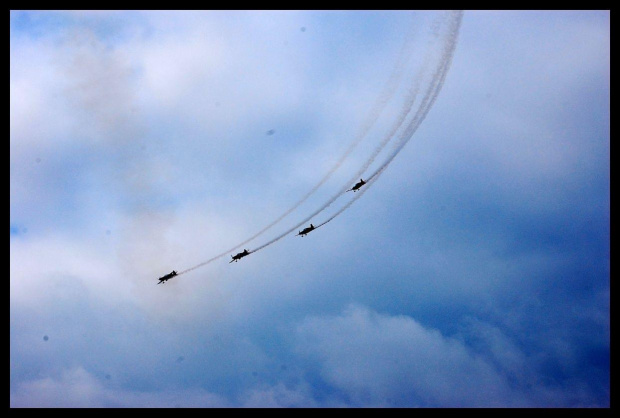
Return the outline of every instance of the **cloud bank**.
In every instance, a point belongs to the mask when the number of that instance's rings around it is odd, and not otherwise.
[[[302,198],[346,152],[387,83],[408,35],[415,61],[437,14],[429,12],[372,11],[346,12],[31,12],[11,11],[10,44],[10,407],[608,407],[610,403],[609,156],[610,12],[465,12],[450,69],[440,93],[415,134],[367,193],[335,220],[302,239],[291,235],[238,263],[216,262],[156,287],[157,276],[191,266],[241,242]],[[317,192],[297,209],[306,215],[328,199],[362,166],[403,108],[388,104],[367,136]],[[292,219],[264,236],[268,241],[295,224]],[[326,217],[343,208],[337,204]]]

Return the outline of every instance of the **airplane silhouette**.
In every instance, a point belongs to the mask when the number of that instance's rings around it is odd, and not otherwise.
[[[302,236],[302,237],[306,235],[310,232],[314,230],[316,228],[312,225],[314,224],[310,224],[310,227],[308,227],[299,232],[296,236]]]
[[[356,183],[352,188],[346,191],[346,192],[351,191],[351,190],[355,192],[365,184],[367,183],[362,179],[360,179],[360,182]]]
[[[173,270],[172,272],[166,275],[159,278],[159,282],[157,284],[165,283],[168,280],[172,278],[177,275],[177,272]]]
[[[232,257],[232,261],[228,262],[231,263],[234,261],[236,262],[243,257],[248,255],[249,253],[247,249],[244,249],[244,251],[237,254],[233,256],[230,257]]]

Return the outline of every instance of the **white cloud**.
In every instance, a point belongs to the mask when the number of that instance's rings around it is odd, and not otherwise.
[[[425,144],[408,145],[414,149],[414,159],[400,158],[364,203],[307,239],[290,238],[237,264],[228,265],[229,256],[161,286],[154,286],[157,276],[190,267],[241,241],[281,213],[329,168],[336,150],[344,150],[392,62],[362,43],[353,53],[343,44],[331,49],[327,43],[356,37],[329,39],[329,26],[311,27],[305,14],[143,13],[121,39],[84,28],[55,35],[64,40],[58,43],[27,37],[11,40],[11,221],[24,219],[30,234],[11,238],[11,350],[22,350],[35,338],[40,341],[45,321],[59,327],[44,349],[66,336],[107,327],[102,351],[128,350],[121,364],[137,363],[148,371],[144,379],[159,377],[161,358],[191,346],[189,351],[212,362],[228,357],[231,364],[216,364],[230,400],[198,387],[179,391],[137,391],[109,386],[87,372],[95,363],[69,368],[53,377],[23,378],[49,352],[22,351],[13,360],[25,365],[11,370],[11,405],[59,405],[64,392],[66,404],[99,406],[558,405],[569,396],[587,399],[588,387],[551,388],[538,384],[523,366],[529,360],[502,329],[476,322],[466,330],[489,348],[474,351],[464,342],[424,326],[416,318],[379,313],[355,305],[341,315],[321,315],[344,300],[374,300],[379,306],[412,306],[432,316],[435,304],[496,312],[513,296],[514,287],[540,290],[532,281],[554,273],[566,260],[537,252],[520,256],[505,255],[512,243],[500,233],[482,242],[470,229],[470,213],[424,226],[425,201],[398,200],[429,186],[436,193],[442,177],[463,190],[439,196],[455,206],[467,199],[467,187],[489,178],[498,189],[530,208],[540,198],[557,205],[556,193],[539,193],[542,178],[564,179],[583,154],[583,145],[565,147],[556,119],[564,97],[572,97],[572,86],[607,74],[608,28],[578,27],[579,34],[545,37],[537,49],[538,36],[517,49],[531,54],[529,63],[550,57],[539,73],[525,72],[510,48],[488,50],[488,40],[477,50],[476,40],[461,38],[444,90],[421,129],[438,134]],[[288,329],[314,308],[316,313],[298,325],[296,342],[299,376],[318,370],[324,382],[337,389],[328,399],[314,399],[315,382],[230,383],[224,376],[277,360],[282,341],[265,341],[277,326]],[[71,356],[79,361],[92,346],[88,340],[59,349],[51,370]],[[44,216],[51,203],[62,202],[58,212],[67,216],[47,219],[49,235],[43,234],[27,222]],[[383,232],[396,212],[407,213],[399,240]],[[482,34],[504,46],[504,19]],[[85,151],[92,158],[61,171],[95,137],[98,146]],[[229,337],[238,350],[230,352],[209,340],[219,331]],[[37,157],[57,157],[56,165],[35,172],[30,164]],[[532,97],[545,97],[543,117],[527,107]],[[463,34],[471,34],[477,20],[465,13]],[[608,324],[604,310],[580,314]],[[538,396],[510,385],[532,382]],[[359,282],[359,268],[382,271]],[[523,304],[512,321],[531,318]],[[563,354],[563,342],[543,355]],[[295,127],[295,136],[272,121]],[[67,317],[55,315],[65,300]],[[485,191],[481,206],[496,197]],[[536,304],[549,301],[535,291]],[[357,154],[342,166],[350,170]],[[377,236],[381,244],[363,242]]]
[[[10,297],[13,306],[26,307],[44,306],[48,308],[54,305],[55,298],[62,295],[62,289],[67,278],[74,278],[80,285],[80,293],[83,289],[108,304],[131,300],[130,283],[123,278],[115,261],[114,250],[104,238],[96,244],[60,235],[32,238],[12,239],[10,249]],[[83,294],[75,294],[68,299],[83,298]],[[67,288],[77,290],[72,285]]]
[[[350,396],[354,405],[383,406],[393,405],[458,407],[463,406],[517,406],[520,402],[519,398],[514,398],[507,383],[494,367],[483,359],[474,355],[457,340],[445,337],[435,330],[425,328],[411,317],[383,315],[359,306],[350,306],[341,316],[327,317],[320,316],[306,319],[297,329],[299,352],[321,364],[321,374],[326,381]]]
[[[504,12],[484,13],[466,12],[453,64],[438,102],[422,128],[430,142],[420,145],[446,162],[435,166],[434,174],[439,175],[463,164],[461,177],[478,170],[493,185],[498,182],[501,189],[524,200],[544,199],[548,194],[528,193],[540,186],[558,188],[566,186],[566,179],[576,175],[582,176],[599,162],[597,152],[610,146],[600,142],[606,138],[584,136],[601,134],[610,123],[604,111],[609,87],[609,25],[580,12]],[[505,25],[518,25],[523,31],[504,30]],[[447,130],[442,118],[450,114],[450,126]],[[596,120],[588,119],[591,111],[599,111]],[[428,165],[427,161],[419,161],[422,166]]]
[[[507,406],[519,404],[519,399],[515,399],[503,377],[487,362],[473,355],[458,341],[441,335],[438,331],[427,329],[410,317],[382,315],[358,306],[351,306],[341,316],[308,318],[297,330],[299,351],[305,355],[316,359],[321,366],[321,373],[325,380],[352,397],[354,404],[371,405],[407,404],[421,406]]]
[[[108,381],[98,379],[80,367],[63,370],[57,377],[47,377],[19,383],[11,389],[10,398],[10,406],[14,408],[24,407],[29,408],[37,407],[48,408],[100,408],[104,407],[131,408],[191,407],[195,408],[216,407],[225,407],[229,404],[221,397],[204,390],[198,389],[177,390],[173,388],[159,391],[120,390]]]
[[[492,325],[475,318],[466,318],[464,321],[463,344],[467,344],[473,351],[485,356],[498,370],[522,384],[530,385],[535,384],[534,364],[518,347],[516,343],[503,332],[501,328]]]
[[[282,383],[278,383],[273,386],[262,388],[250,389],[241,396],[240,402],[240,406],[251,408],[294,408],[298,407],[307,408],[314,408],[320,406],[312,397],[308,387],[304,383],[303,387],[291,388]]]
[[[73,124],[73,119],[61,97],[62,83],[59,83],[58,74],[54,65],[54,60],[56,55],[55,46],[52,42],[44,40],[35,40],[11,39],[10,72],[10,131],[11,159],[13,164],[15,157],[20,157],[24,154],[42,153],[66,144],[72,137],[66,134]]]
[[[515,341],[507,336],[502,329],[478,319],[466,318],[462,331],[453,337],[446,336],[437,330],[425,327],[410,316],[382,314],[360,305],[347,306],[343,314],[309,316],[297,325],[294,339],[296,352],[306,363],[307,370],[315,370],[328,385],[333,386],[349,406],[384,407],[388,406],[451,407],[548,407],[605,405],[605,394],[593,392],[599,387],[593,387],[578,379],[553,380],[541,377],[541,368],[548,367],[549,353],[529,346],[530,352],[526,354],[522,349],[523,340]],[[563,359],[563,365],[572,368]]]
[[[103,388],[97,380],[82,368],[77,368],[62,372],[58,379],[48,377],[26,382],[20,382],[17,387],[11,391],[10,401],[12,407],[95,407],[101,405],[101,393]]]

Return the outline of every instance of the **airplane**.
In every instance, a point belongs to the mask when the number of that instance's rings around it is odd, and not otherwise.
[[[172,278],[177,275],[177,272],[173,270],[172,272],[160,278],[159,277],[159,282],[156,284],[166,283],[164,282]]]
[[[314,224],[310,224],[310,227],[308,227],[299,232],[296,236],[302,236],[302,237],[306,235],[310,232],[316,228],[312,225]]]
[[[249,254],[250,254],[247,249],[244,249],[244,251],[237,254],[234,256],[230,256],[232,257],[232,261],[228,262],[231,263],[234,261],[236,262],[243,257],[248,255]]]
[[[355,192],[365,184],[367,183],[361,179],[359,180],[361,181],[354,185],[354,187],[348,190],[347,191],[347,192],[352,190],[353,191]]]

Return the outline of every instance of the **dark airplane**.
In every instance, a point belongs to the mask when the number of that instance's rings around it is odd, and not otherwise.
[[[233,256],[230,257],[232,257],[232,261],[228,262],[231,263],[234,261],[236,262],[243,257],[248,255],[249,253],[247,249],[244,249],[244,251],[237,254]]]
[[[173,270],[172,272],[160,278],[159,277],[159,282],[156,284],[166,283],[164,282],[172,278],[177,275],[177,272]]]
[[[347,192],[352,190],[353,191],[355,192],[365,184],[367,183],[361,179],[360,178],[360,182],[359,182],[353,186],[354,187],[348,190],[347,191]]]
[[[308,227],[299,232],[296,236],[302,236],[302,237],[306,235],[310,232],[314,230],[316,228],[312,225],[314,224],[310,224],[310,227]]]

